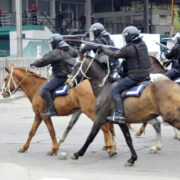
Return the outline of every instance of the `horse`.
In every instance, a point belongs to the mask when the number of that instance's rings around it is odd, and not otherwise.
[[[169,70],[165,68],[164,67],[155,57],[151,56],[150,55],[149,59],[151,63],[151,67],[149,72],[153,74],[157,73],[161,73],[164,74]],[[160,131],[161,133],[160,127],[161,129],[160,125],[160,121],[156,119],[157,120],[153,120],[151,124],[152,124],[156,132],[157,138],[158,143],[156,143],[160,145],[162,144],[161,142],[161,138]],[[137,130],[136,136],[140,136],[145,130],[147,123],[143,123],[143,124],[138,131]],[[175,137],[173,138],[180,140],[180,134],[179,129],[178,131],[175,127],[174,129],[175,133]],[[152,152],[156,152],[156,150],[159,150],[161,146],[157,146],[157,147],[156,149],[154,145],[154,149],[152,146],[151,151]]]
[[[31,71],[24,68],[18,67],[11,65],[11,68],[5,68],[8,74],[4,78],[4,83],[2,91],[2,96],[5,98],[16,92],[19,87],[25,94],[32,104],[32,107],[35,114],[34,121],[30,130],[28,138],[26,142],[19,150],[19,152],[25,152],[30,147],[30,143],[38,128],[43,120],[47,127],[52,140],[52,147],[47,154],[50,155],[57,154],[59,147],[56,137],[54,128],[51,119],[52,118],[44,117],[41,115],[46,109],[45,101],[41,98],[39,94],[39,90],[43,83],[47,82],[47,78],[41,77],[37,74]],[[54,101],[56,109],[58,116],[66,116],[74,113],[78,113],[74,117],[78,118],[79,109],[88,116],[93,121],[95,117],[94,102],[95,104],[95,97],[91,88],[91,86],[88,80],[84,80],[78,88],[70,90],[68,94],[64,96],[60,96],[56,97]],[[115,140],[114,142],[115,135],[114,128],[111,123],[107,123],[101,128],[104,134],[105,146],[109,154],[114,154],[116,150],[115,145]]]
[[[150,83],[143,91],[139,98],[135,97],[129,97],[124,100],[124,105],[126,120],[127,123],[138,123],[147,122],[152,119],[160,115],[162,116],[164,121],[179,129],[180,129],[180,87],[172,81],[163,75],[159,75],[163,79],[160,81]],[[67,82],[70,87],[74,87],[78,85],[82,80],[88,78],[91,84],[94,94],[96,97],[95,108],[96,116],[94,120],[92,128],[83,146],[76,152],[72,154],[72,159],[77,159],[81,156],[83,156],[88,147],[93,141],[95,137],[98,133],[101,126],[107,122],[107,116],[114,112],[114,104],[112,100],[111,94],[111,90],[115,83],[111,83],[109,79],[107,79],[107,73],[101,66],[95,58],[85,57],[82,62],[79,62],[74,68],[72,72],[72,78]],[[128,128],[126,124],[119,124],[122,131],[126,140],[126,142],[130,149],[131,153],[131,157],[127,161],[125,165],[132,166],[137,159],[137,155],[135,150],[133,146],[132,139]]]

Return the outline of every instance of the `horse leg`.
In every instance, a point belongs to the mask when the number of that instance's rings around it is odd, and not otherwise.
[[[109,129],[111,124],[109,123],[107,123],[101,127],[102,132],[103,131],[105,143],[105,147],[104,150],[105,148],[108,152],[110,158],[111,157],[117,154],[116,150],[117,150],[116,146],[115,137],[113,136],[112,135]]]
[[[140,136],[144,131],[146,127],[147,123],[143,123],[139,130],[136,132],[136,136]]]
[[[137,159],[137,155],[135,150],[133,146],[132,139],[127,125],[125,124],[119,124],[120,127],[122,131],[125,138],[127,144],[131,152],[131,158],[126,162],[125,166],[132,166]]]
[[[180,130],[176,129],[178,128],[173,128],[175,133],[174,139],[180,140]]]
[[[170,123],[170,124],[179,130],[180,130],[180,121],[179,120],[175,120],[171,122]]]
[[[107,129],[108,129],[108,133],[105,134],[104,130],[103,129],[103,128],[105,125],[101,128],[104,134],[105,143],[106,145],[103,149],[107,150],[107,148],[108,146],[110,151],[108,151],[110,156],[113,155],[117,154],[118,146],[116,140],[114,128],[114,124],[112,123],[106,123],[106,126],[108,126]],[[108,145],[109,143],[109,147]]]
[[[79,111],[73,114],[71,119],[68,125],[63,134],[58,142],[58,148],[59,148],[61,143],[64,142],[64,141],[66,138],[68,134],[75,124],[79,118],[82,113],[82,112],[80,109]]]
[[[116,140],[114,128],[114,124],[112,123],[108,123],[109,125],[109,130],[111,134],[111,141],[115,150],[117,151],[118,150],[118,146]]]
[[[44,118],[43,116],[43,119],[47,127],[52,140],[53,146],[48,152],[47,155],[50,155],[57,154],[58,150],[58,145],[56,137],[54,128],[52,123],[51,118]]]
[[[110,123],[105,123],[107,124],[103,124],[105,125],[101,127],[102,132],[103,131],[105,143],[105,148],[103,148],[107,150],[109,154],[111,154],[115,155],[116,153],[116,148],[117,150],[115,139],[114,126],[109,124],[112,124]],[[87,102],[83,102],[81,101],[82,112],[83,112],[92,120],[96,119],[95,118],[95,111],[96,110],[92,109],[92,105],[91,104],[87,104]],[[83,103],[87,105],[85,105],[83,107]],[[89,107],[91,108],[86,108]],[[112,131],[112,135],[111,133]]]
[[[78,152],[72,154],[71,158],[75,160],[76,160],[80,157],[78,156],[83,156],[85,152],[90,144],[94,139],[99,131],[101,127],[105,122],[103,123],[99,121],[98,117],[97,115],[94,121],[93,125],[89,134],[86,140],[86,141],[82,147]]]
[[[154,119],[149,121],[152,125],[156,133],[156,145],[152,146],[150,150],[150,153],[156,153],[157,151],[162,149],[162,145],[161,130],[161,122],[156,118]]]
[[[30,131],[29,134],[29,136],[25,144],[20,148],[18,152],[23,152],[27,151],[28,148],[32,139],[36,132],[39,126],[42,121],[42,119],[37,115],[35,115],[34,121]]]

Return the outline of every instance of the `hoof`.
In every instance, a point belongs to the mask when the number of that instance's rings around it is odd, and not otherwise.
[[[142,133],[138,133],[138,132],[134,135],[137,137],[141,136]]]
[[[150,154],[154,154],[158,152],[158,151],[162,149],[159,147],[152,147],[149,152]]]
[[[130,167],[134,165],[134,163],[130,162],[127,161],[124,165],[126,167]]]
[[[157,150],[154,150],[150,149],[149,154],[156,154],[157,152]]]
[[[78,155],[75,153],[73,153],[70,155],[71,159],[76,160],[78,159]]]
[[[108,154],[110,158],[115,156],[116,154],[117,156],[117,152],[111,151],[109,151]]]
[[[137,160],[137,156],[133,157],[131,157],[125,164],[124,166],[133,166],[135,161]]]
[[[28,150],[23,150],[21,147],[18,151],[19,153],[23,153],[27,151]]]
[[[50,151],[48,151],[47,154],[47,156],[50,156],[57,155],[57,153]]]

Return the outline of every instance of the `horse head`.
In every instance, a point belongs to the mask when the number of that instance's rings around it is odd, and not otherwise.
[[[10,95],[11,97],[11,93],[12,95],[14,91],[16,91],[17,86],[13,76],[13,73],[15,66],[12,64],[10,68],[6,67],[5,68],[5,69],[8,74],[6,74],[6,76],[4,78],[4,83],[2,89],[2,96],[5,98],[9,97]]]
[[[85,56],[82,61],[78,61],[74,67],[70,75],[70,79],[68,79],[67,83],[68,83],[70,87],[75,87],[79,85],[84,79],[89,79],[90,81],[94,79],[95,79],[99,82],[100,87],[101,86],[100,84],[104,84],[104,83],[107,78],[109,74],[103,69],[96,59],[89,56]]]
[[[15,67],[14,65],[10,65],[12,66],[9,68],[5,67],[6,72],[8,73],[4,78],[4,83],[2,89],[2,95],[5,99],[6,98],[14,94],[20,88],[23,83],[25,83],[25,80],[28,79],[29,85],[33,78],[29,78],[31,77],[36,77],[36,79],[46,80],[46,78],[43,78],[41,77],[37,74],[36,73],[24,68]],[[29,86],[32,88],[32,83],[31,85],[27,86],[27,84],[26,83],[26,88],[29,88]],[[33,86],[35,82],[33,80]],[[36,83],[38,84],[42,83],[40,82]]]

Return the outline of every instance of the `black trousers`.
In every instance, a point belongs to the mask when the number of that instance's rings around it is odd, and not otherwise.
[[[42,86],[40,89],[40,93],[41,97],[44,93],[48,93],[52,94],[57,88],[65,83],[67,79],[67,76],[55,76],[57,77],[53,77],[48,81],[44,84]]]
[[[116,85],[113,87],[112,92],[112,97],[114,101],[115,101],[120,98],[121,98],[121,93],[126,90],[138,84],[141,80],[132,79],[131,77],[127,76],[126,77],[119,79]]]
[[[175,78],[180,77],[180,68],[173,68],[166,73],[164,74],[172,80],[177,79]]]

